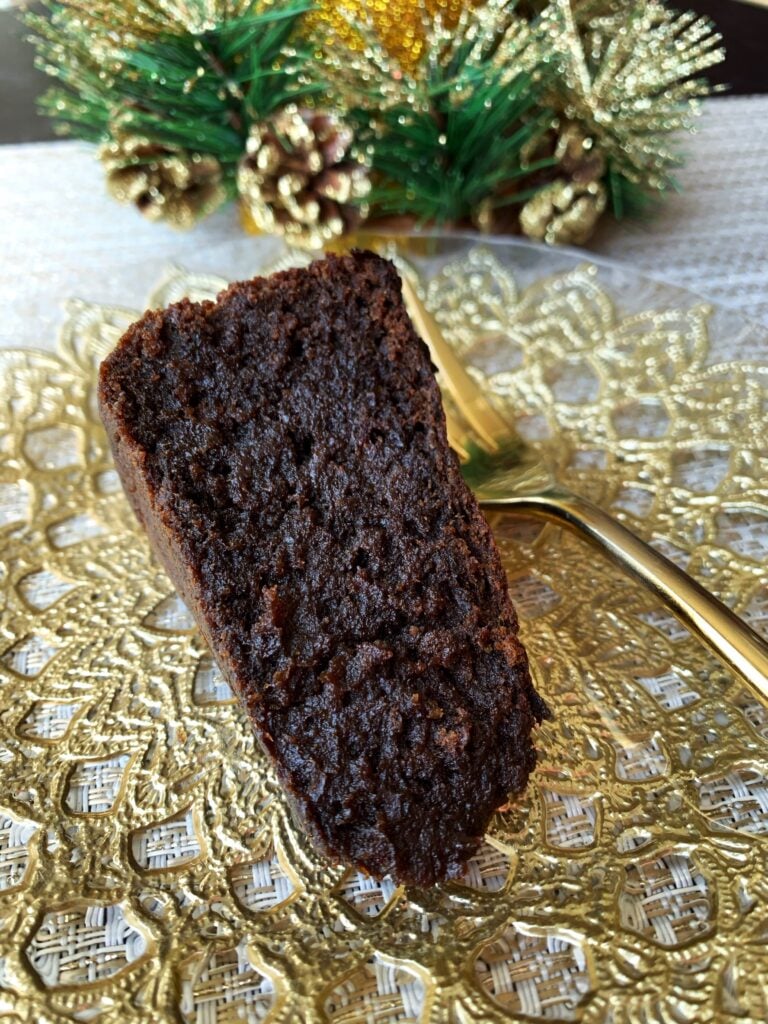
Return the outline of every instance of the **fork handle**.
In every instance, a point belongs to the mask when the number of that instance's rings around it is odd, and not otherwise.
[[[559,487],[533,495],[522,495],[480,501],[487,508],[512,508],[562,523],[585,536],[665,602],[685,626],[698,636],[727,667],[739,673],[762,703],[768,704],[768,644],[748,625],[690,576],[592,502]]]

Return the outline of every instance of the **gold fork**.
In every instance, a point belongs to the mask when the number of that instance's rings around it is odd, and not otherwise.
[[[559,522],[584,535],[661,599],[687,628],[700,638],[725,665],[739,673],[762,702],[768,703],[768,644],[741,619],[685,572],[593,503],[560,485],[540,455],[516,434],[514,428],[490,402],[446,340],[406,276],[402,276],[403,296],[417,331],[427,343],[444,389],[449,393],[466,424],[466,428],[446,409],[449,441],[461,459],[463,473],[482,506],[520,511]]]

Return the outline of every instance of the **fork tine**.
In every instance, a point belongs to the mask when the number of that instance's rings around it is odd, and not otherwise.
[[[439,327],[417,294],[415,289],[407,277],[402,276],[402,293],[407,308],[417,330],[429,347],[432,358],[440,374],[441,381],[452,396],[460,413],[465,419],[475,435],[478,443],[491,452],[498,451],[503,440],[509,436],[513,429],[505,419],[489,402],[482,389],[468,373],[451,347],[445,340]]]
[[[445,407],[445,403],[443,403],[443,408],[445,416],[448,441],[451,447],[456,453],[462,463],[469,461],[470,454],[464,443],[466,432],[461,426],[450,410]]]

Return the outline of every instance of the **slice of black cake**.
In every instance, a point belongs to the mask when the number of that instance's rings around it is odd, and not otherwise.
[[[447,443],[442,404],[425,344],[417,337],[404,308],[395,267],[369,252],[357,252],[229,287],[215,303],[183,301],[134,324],[101,367],[99,402],[125,490],[159,557],[191,610],[269,755],[303,825],[325,855],[422,886],[460,875],[498,805],[524,786],[536,759],[530,733],[544,707],[533,689],[497,547]]]

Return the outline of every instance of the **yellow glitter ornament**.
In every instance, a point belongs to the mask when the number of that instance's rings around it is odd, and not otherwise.
[[[321,36],[331,34],[353,47],[359,40],[354,27],[356,22],[369,24],[376,32],[386,52],[400,63],[405,70],[413,71],[423,54],[429,24],[439,16],[446,28],[455,26],[463,10],[468,7],[478,7],[479,3],[470,4],[462,0],[351,0],[341,6],[332,0],[320,0],[317,10],[308,16],[307,23]]]

